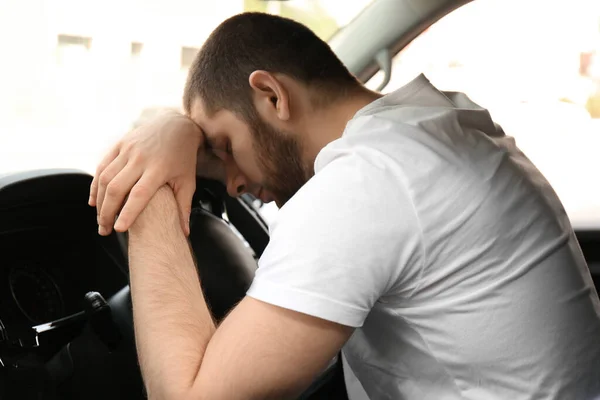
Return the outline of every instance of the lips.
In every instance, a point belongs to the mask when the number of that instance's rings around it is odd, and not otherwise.
[[[260,200],[264,203],[263,196],[262,198],[263,192],[263,188],[261,187],[257,192],[253,194],[255,198],[259,199]]]
[[[272,201],[274,201],[273,200],[264,189],[262,186],[255,197],[259,199],[264,203],[268,203]]]

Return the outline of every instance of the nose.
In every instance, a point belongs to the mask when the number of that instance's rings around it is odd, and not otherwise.
[[[241,195],[246,192],[247,188],[247,183],[245,177],[241,173],[237,172],[233,174],[228,173],[231,171],[228,171],[227,178],[227,191],[230,197],[237,197]]]

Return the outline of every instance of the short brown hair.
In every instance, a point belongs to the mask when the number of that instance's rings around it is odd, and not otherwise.
[[[273,73],[282,73],[299,81],[316,90],[329,100],[345,96],[348,91],[361,87],[358,82],[324,41],[317,37],[309,28],[293,20],[269,14],[252,12],[239,14],[224,21],[211,34],[200,50],[190,69],[183,97],[184,109],[189,114],[192,103],[197,97],[202,99],[206,111],[209,115],[221,109],[228,109],[250,123],[257,116],[252,102],[251,89],[248,80],[251,73],[256,70],[264,70]]]

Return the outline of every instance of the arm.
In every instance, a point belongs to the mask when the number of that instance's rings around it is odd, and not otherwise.
[[[136,339],[142,372],[151,399],[242,399],[291,398],[302,392],[337,353],[352,333],[351,328],[247,298],[240,303],[217,329],[204,300],[190,250],[178,221],[177,205],[171,189],[162,187],[130,229],[130,269]]]

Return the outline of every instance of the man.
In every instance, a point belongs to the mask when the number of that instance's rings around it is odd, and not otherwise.
[[[125,137],[101,162],[91,189],[90,204],[98,207],[100,234],[109,234],[118,211],[115,230],[129,230],[131,284],[138,351],[143,375],[151,399],[291,399],[303,391],[341,349],[346,366],[358,379],[370,399],[590,399],[600,395],[600,303],[564,209],[545,179],[483,110],[461,94],[439,92],[422,76],[395,92],[384,97],[361,86],[324,43],[302,25],[280,17],[251,13],[231,17],[215,30],[200,51],[190,72],[184,95],[185,115],[167,115]],[[281,207],[248,295],[217,328],[204,300],[186,238],[195,172],[224,181],[231,197],[247,192]]]

